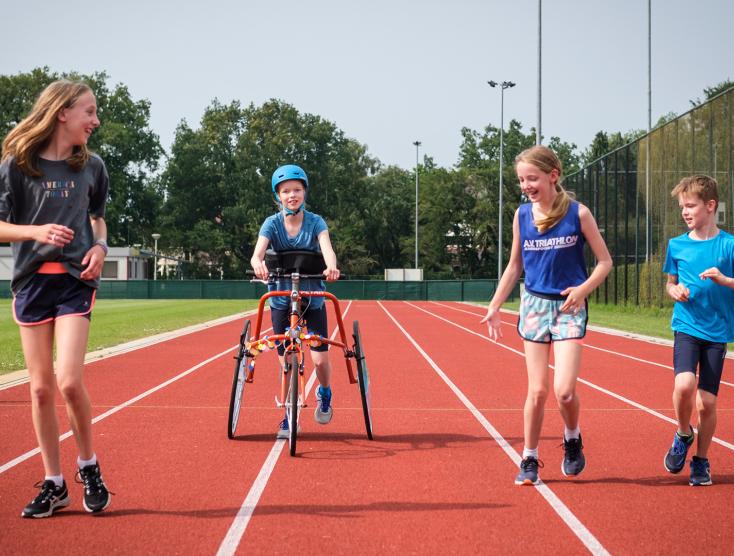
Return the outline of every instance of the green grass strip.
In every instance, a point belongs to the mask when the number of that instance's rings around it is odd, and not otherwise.
[[[257,300],[97,300],[94,308],[88,346],[88,351],[93,351],[121,344],[133,340],[173,330],[246,311],[257,307]],[[10,300],[0,300],[0,374],[25,368],[17,324],[13,320]]]

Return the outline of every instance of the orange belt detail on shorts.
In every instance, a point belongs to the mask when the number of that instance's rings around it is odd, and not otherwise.
[[[69,273],[65,267],[62,263],[58,262],[44,262],[37,272],[39,274],[64,274]]]

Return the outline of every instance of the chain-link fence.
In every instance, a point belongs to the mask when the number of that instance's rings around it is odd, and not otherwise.
[[[734,87],[633,142],[607,154],[565,179],[565,188],[576,193],[576,198],[592,210],[614,261],[614,268],[603,285],[594,293],[596,301],[614,304],[630,304],[658,307],[672,302],[665,293],[665,276],[662,271],[668,239],[686,231],[676,199],[669,194],[682,177],[696,174],[705,174],[716,177],[720,198],[717,220],[719,227],[731,232],[734,219]]]

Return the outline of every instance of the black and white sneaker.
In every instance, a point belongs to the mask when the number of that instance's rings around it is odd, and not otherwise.
[[[563,443],[564,453],[564,457],[562,463],[562,473],[566,476],[575,476],[579,474],[584,470],[586,461],[583,452],[583,445],[580,434],[578,439],[564,439]]]
[[[84,508],[87,512],[94,513],[100,512],[107,508],[111,501],[111,494],[102,479],[99,464],[97,464],[87,466],[78,470],[76,482],[84,485],[84,495],[83,504]]]
[[[40,488],[40,492],[24,509],[21,516],[25,518],[41,518],[51,516],[55,510],[64,508],[70,504],[70,498],[68,494],[68,490],[65,482],[59,487],[51,480],[45,480],[34,485],[35,488]]]

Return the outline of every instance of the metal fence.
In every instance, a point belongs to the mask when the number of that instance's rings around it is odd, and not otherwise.
[[[591,209],[614,260],[614,269],[594,295],[597,302],[658,307],[672,303],[664,291],[665,277],[662,270],[668,239],[686,231],[676,199],[671,198],[670,192],[683,177],[695,174],[705,174],[715,177],[719,186],[720,203],[717,217],[719,228],[731,231],[734,220],[734,88],[725,92],[634,141],[598,159],[565,179],[565,188],[576,193],[576,198]]]

